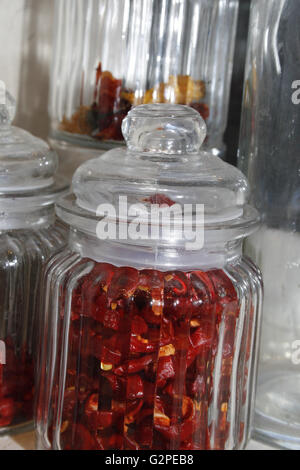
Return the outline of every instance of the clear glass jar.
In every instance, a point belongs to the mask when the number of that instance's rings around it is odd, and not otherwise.
[[[299,129],[300,123],[299,103],[300,69],[299,57],[300,49],[299,23],[300,19],[299,1],[295,0],[282,0],[275,2],[254,0],[252,6],[250,32],[239,156],[240,167],[248,177],[253,190],[252,202],[261,211],[263,222],[262,229],[248,240],[248,252],[262,269],[265,287],[265,295],[255,423],[256,434],[260,439],[285,448],[300,449],[300,317],[299,294],[300,207],[299,202],[300,180],[300,166],[298,157],[300,141]]]
[[[10,124],[13,118],[15,105],[13,100],[7,93],[5,105],[0,105],[0,435],[21,430],[33,423],[34,379],[37,350],[37,332],[39,319],[41,315],[39,299],[41,288],[40,280],[43,266],[50,256],[66,244],[66,228],[59,222],[55,222],[54,200],[67,189],[63,181],[55,181],[53,176],[57,166],[57,157],[44,142]]]
[[[106,148],[122,141],[121,122],[134,105],[151,103],[177,103],[191,105],[205,118],[208,128],[208,135],[205,145],[219,153],[224,151],[223,136],[226,126],[239,0],[116,0],[57,0],[56,5],[56,27],[49,110],[52,120],[52,138],[75,144]]]
[[[129,148],[113,149],[97,159],[88,161],[78,169],[73,178],[74,193],[60,200],[56,212],[71,228],[68,248],[48,264],[45,276],[46,291],[43,348],[40,358],[40,384],[37,412],[38,448],[43,449],[174,449],[239,449],[245,446],[250,432],[254,393],[257,351],[256,342],[262,291],[259,271],[242,253],[242,240],[256,228],[259,220],[256,211],[247,205],[248,187],[243,174],[212,154],[199,150],[206,136],[205,122],[196,111],[185,106],[157,104],[140,106],[131,111],[123,123],[123,132]],[[115,218],[112,211],[108,218],[119,233],[107,238],[99,225],[105,222],[104,213],[118,207],[120,196],[128,201],[128,212],[123,205]],[[173,218],[174,226],[168,233],[168,211],[175,210],[175,206],[186,210],[186,237],[182,236],[179,215]],[[162,211],[159,233],[153,236],[157,220],[149,217],[155,209]],[[197,204],[204,204],[205,225],[202,218],[193,220]],[[188,245],[200,234],[204,235],[204,244]],[[191,233],[191,224],[194,220],[197,229]],[[138,223],[133,215],[137,209]]]

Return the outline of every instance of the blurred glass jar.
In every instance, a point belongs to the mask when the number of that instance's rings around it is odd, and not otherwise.
[[[57,205],[57,214],[71,226],[68,248],[48,264],[45,279],[46,290],[43,347],[41,354],[40,384],[37,414],[38,445],[40,449],[71,450],[150,449],[179,450],[240,449],[246,445],[251,428],[257,361],[257,335],[262,295],[260,273],[250,260],[242,256],[242,241],[256,229],[259,220],[257,211],[248,206],[249,188],[242,173],[209,152],[199,150],[206,136],[205,122],[194,109],[178,105],[154,104],[135,107],[122,124],[128,148],[114,149],[82,165],[73,176],[73,194],[61,199]],[[119,235],[101,233],[104,213],[116,210],[119,216],[109,219]],[[195,219],[196,204],[204,204],[205,219]],[[160,209],[162,229],[155,233],[158,224],[152,212]],[[200,233],[204,235],[204,244],[193,243]],[[182,213],[183,209],[186,238],[182,237]],[[128,212],[124,206],[124,197],[128,203]]]
[[[208,136],[205,145],[219,154],[224,152],[223,135],[226,128],[239,0],[56,0],[56,25],[51,94],[49,108],[52,121],[52,138],[75,144],[106,148],[123,140],[121,129],[122,121],[132,106],[150,103],[174,103],[190,105],[199,112],[206,121],[208,128]]]
[[[281,447],[300,449],[300,304],[299,300],[300,256],[300,162],[299,154],[300,142],[300,91],[300,38],[299,27],[300,17],[299,2],[295,0],[280,0],[276,2],[254,0],[252,6],[241,133],[239,159],[240,167],[248,177],[253,190],[252,201],[262,214],[264,227],[248,241],[248,251],[262,269],[265,287],[265,296],[255,425],[257,436]]]
[[[33,422],[34,378],[37,353],[37,333],[40,316],[40,306],[41,276],[43,266],[52,254],[65,245],[66,229],[59,223],[55,224],[54,200],[67,189],[63,181],[53,179],[57,166],[57,157],[47,144],[21,129],[11,126],[15,107],[14,101],[7,93],[5,103],[0,105],[0,435],[22,430]]]

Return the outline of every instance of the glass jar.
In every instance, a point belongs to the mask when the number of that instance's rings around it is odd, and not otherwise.
[[[212,154],[199,150],[206,136],[205,122],[196,110],[180,105],[153,104],[135,107],[123,122],[123,132],[129,148],[114,149],[82,165],[73,176],[73,194],[59,200],[57,214],[71,226],[68,249],[47,265],[45,283],[46,292],[43,349],[41,354],[40,385],[37,414],[38,445],[40,449],[187,449],[239,449],[245,446],[250,432],[257,352],[256,343],[262,292],[259,272],[249,259],[242,257],[242,240],[258,226],[258,214],[247,204],[248,186],[243,174]],[[183,208],[185,229],[184,237],[182,231]],[[159,219],[153,214],[159,210]]]
[[[7,93],[5,103],[0,105],[0,435],[22,430],[33,421],[34,387],[34,378],[37,349],[37,331],[40,314],[39,298],[41,287],[40,283],[42,267],[51,255],[66,244],[66,228],[60,223],[55,224],[54,200],[66,190],[64,181],[55,181],[53,176],[57,166],[57,157],[44,142],[24,131],[11,125],[15,108],[14,100]]]
[[[250,32],[239,156],[240,167],[248,177],[253,188],[252,202],[261,211],[263,223],[261,230],[248,240],[248,252],[262,269],[265,286],[265,295],[255,425],[257,437],[272,444],[285,448],[300,449],[300,308],[299,304],[300,246],[300,210],[299,199],[300,189],[299,136],[300,115],[299,110],[300,64],[299,60],[300,46],[299,23],[300,19],[299,2],[295,0],[282,0],[275,2],[253,0]]]
[[[57,140],[87,146],[110,148],[114,143],[119,145],[123,138],[121,130],[122,121],[132,107],[144,103],[176,103],[189,105],[196,109],[207,122],[208,134],[205,146],[218,152],[224,152],[223,135],[226,127],[238,9],[239,0],[116,0],[57,0],[56,5],[56,24],[51,94],[49,108],[52,119],[52,137]]]

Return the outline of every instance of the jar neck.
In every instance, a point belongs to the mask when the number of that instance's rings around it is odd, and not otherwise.
[[[171,269],[175,269],[187,271],[193,269],[205,270],[214,268],[221,269],[228,264],[235,263],[242,255],[242,247],[243,239],[233,240],[225,244],[205,245],[200,251],[194,251],[186,250],[182,248],[157,246],[148,247],[126,243],[122,243],[119,241],[101,240],[96,237],[73,228],[70,228],[69,245],[72,250],[78,253],[84,258],[88,258],[97,262],[108,263],[120,267],[130,266],[139,269],[149,268],[149,266],[160,271],[167,271]]]
[[[0,232],[4,231],[19,230],[35,230],[46,227],[53,224],[55,220],[55,215],[54,208],[53,204],[48,206],[40,208],[31,208],[33,209],[24,208],[23,211],[19,208],[15,211],[6,210],[1,213],[0,222]]]

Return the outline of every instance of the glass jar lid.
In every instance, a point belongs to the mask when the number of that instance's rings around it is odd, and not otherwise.
[[[4,105],[0,103],[0,192],[8,193],[16,193],[48,187],[54,183],[54,175],[58,166],[58,160],[56,155],[43,140],[35,137],[26,131],[11,125],[15,115],[16,106],[15,101],[7,91]]]
[[[35,205],[46,205],[53,202],[63,192],[68,188],[66,182],[55,177],[58,166],[58,158],[55,152],[51,150],[47,143],[22,129],[12,126],[12,122],[14,118],[16,109],[16,104],[14,98],[6,91],[4,103],[0,104],[0,204],[2,209],[6,207],[11,210],[15,207],[17,201],[25,205],[31,206],[34,200],[39,198]]]
[[[73,194],[60,201],[58,207],[58,214],[70,223],[86,231],[94,231],[91,221],[106,216],[110,206],[120,209],[120,197],[127,207],[135,207],[139,215],[139,224],[148,223],[153,213],[153,205],[159,206],[163,212],[176,205],[184,210],[187,224],[194,224],[193,217],[198,207],[203,208],[204,220],[204,230],[211,232],[209,237],[228,239],[245,236],[253,230],[259,219],[257,212],[248,206],[249,190],[247,180],[239,170],[224,162],[217,156],[201,150],[201,146],[206,138],[206,125],[199,113],[189,107],[180,105],[156,104],[138,106],[130,111],[123,123],[123,134],[127,144],[127,148],[114,149],[95,159],[85,162],[76,172],[73,178]],[[117,223],[132,222],[134,217],[130,215],[130,211],[125,214],[121,210],[117,212]],[[169,243],[177,243],[176,236],[164,242]],[[159,224],[164,224],[163,216]]]

